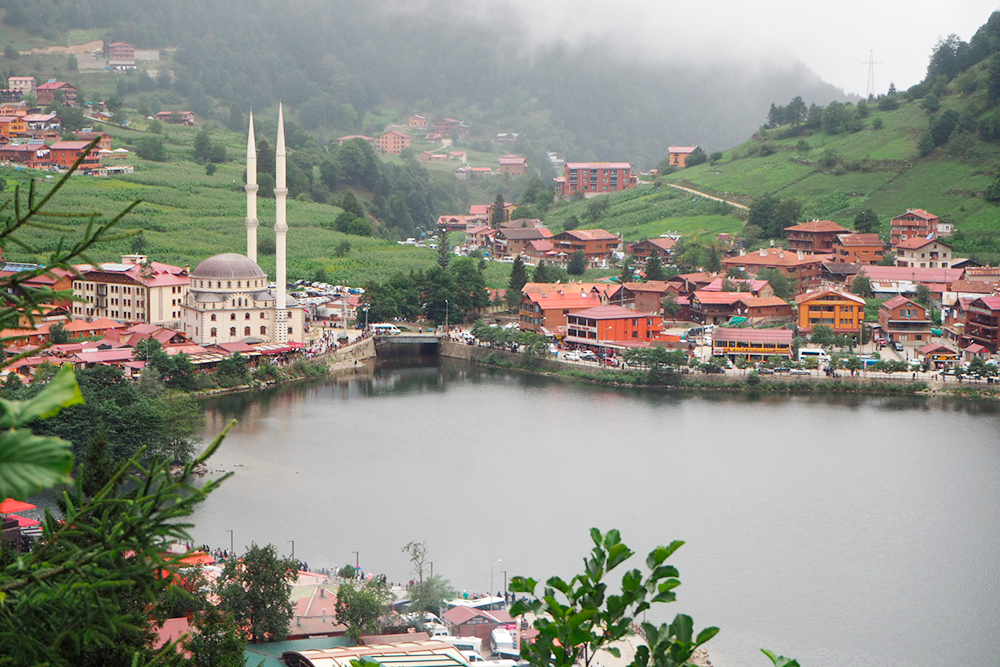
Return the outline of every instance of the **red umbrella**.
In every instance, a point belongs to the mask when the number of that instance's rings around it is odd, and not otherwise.
[[[0,515],[29,510],[37,508],[36,506],[25,502],[19,501],[9,498],[8,498],[0,502]]]
[[[24,528],[36,527],[41,525],[40,521],[17,515],[10,515],[9,517],[17,520],[19,527]]]

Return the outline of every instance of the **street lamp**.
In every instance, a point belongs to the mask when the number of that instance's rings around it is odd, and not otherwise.
[[[366,305],[362,308],[365,314],[365,330],[367,333],[368,327],[368,317],[369,307],[370,306]]]
[[[231,529],[227,529],[229,530],[225,531],[230,533],[231,548],[230,551],[231,555],[234,555],[234,531]]]
[[[506,596],[507,590],[507,571],[505,570],[501,571],[504,576],[504,584],[503,591]]]
[[[289,540],[289,541],[291,544],[291,557],[294,561],[294,548],[295,544],[294,540]]]
[[[491,564],[491,582],[490,586],[489,597],[492,597],[493,593],[493,569],[496,564],[502,563],[502,558]]]
[[[430,577],[432,580],[434,575],[433,572],[433,562],[429,562],[430,568]]]
[[[446,309],[445,328],[447,331],[448,322],[449,324],[449,303],[448,299],[445,299]]]
[[[358,551],[354,551],[350,553],[353,553],[356,557],[356,566],[355,571],[356,575],[360,570],[359,563],[359,553]]]

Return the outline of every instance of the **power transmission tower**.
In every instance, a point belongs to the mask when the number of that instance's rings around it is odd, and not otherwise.
[[[867,98],[869,101],[874,100],[875,94],[874,69],[875,65],[879,65],[883,63],[874,61],[873,51],[870,51],[869,60],[861,63],[869,65],[868,66]]]

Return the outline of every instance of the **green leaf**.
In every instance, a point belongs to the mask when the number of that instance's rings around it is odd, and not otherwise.
[[[797,660],[791,659],[783,656],[779,656],[772,652],[766,649],[760,649],[772,662],[777,667],[799,667]]]
[[[615,658],[621,658],[621,652],[619,648],[611,646],[607,646],[609,647],[605,647],[605,650]]]
[[[0,399],[0,428],[14,428],[22,426],[36,419],[55,416],[62,408],[77,404],[82,404],[84,400],[71,365],[67,364],[62,366],[56,374],[39,394],[29,401],[11,401]]]
[[[690,643],[693,635],[693,620],[689,615],[683,614],[677,614],[674,619],[670,627],[672,635],[679,641],[686,643]]]
[[[37,436],[27,429],[0,431],[0,498],[9,497],[23,500],[44,489],[71,481],[72,459],[70,443],[60,438]]]
[[[714,626],[711,626],[704,629],[698,633],[695,643],[696,646],[700,646],[710,640],[719,633],[720,629]]]
[[[608,557],[607,570],[610,571],[632,556],[634,552],[630,550],[627,546],[619,542],[616,543],[608,549]]]

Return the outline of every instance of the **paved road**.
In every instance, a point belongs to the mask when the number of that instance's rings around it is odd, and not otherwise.
[[[739,209],[748,210],[749,207],[739,203],[721,198],[686,187],[670,183],[666,183],[667,186],[687,192],[707,199],[725,203]]]

